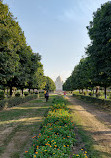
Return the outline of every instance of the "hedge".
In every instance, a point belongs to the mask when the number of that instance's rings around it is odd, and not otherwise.
[[[85,96],[80,94],[73,94],[73,96],[79,98],[77,99],[81,99],[89,102],[95,103],[102,106],[103,105],[108,106],[106,107],[111,107],[111,100],[101,99],[89,96]]]
[[[11,107],[24,103],[29,101],[30,100],[35,99],[39,96],[36,94],[32,94],[34,95],[30,95],[23,97],[12,97],[8,99],[0,100],[0,110],[3,110],[4,108]]]

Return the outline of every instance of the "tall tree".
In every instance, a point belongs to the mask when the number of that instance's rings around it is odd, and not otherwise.
[[[36,87],[35,88],[38,86],[35,87],[36,82],[36,77],[37,73],[36,75],[37,72],[39,67],[41,67],[40,61],[41,59],[41,55],[40,57],[39,53],[33,53],[31,56],[30,69],[30,70],[27,83],[27,89],[28,87],[30,92],[30,89]]]
[[[24,34],[21,29],[18,23],[14,18],[12,14],[9,10],[8,6],[0,2],[0,42],[1,40],[0,45],[0,84],[5,85],[7,85],[7,82],[11,82],[15,75],[17,70],[19,67],[19,61],[20,59],[18,54],[17,53],[18,49],[19,51],[21,47],[22,46],[26,43],[25,39]],[[12,88],[12,85],[10,84],[8,84],[10,87],[11,90]],[[12,94],[12,89],[11,91]]]
[[[47,75],[45,78],[46,83],[45,88],[45,89],[50,91],[54,91],[56,88],[54,81],[49,77]]]
[[[111,85],[111,2],[104,3],[106,4],[101,5],[101,8],[97,9],[97,11],[93,13],[93,21],[90,21],[90,25],[87,27],[89,36],[91,40],[91,44],[89,47],[87,52],[86,52],[92,59],[95,65],[96,70],[95,73],[95,79],[98,85],[103,86],[105,89],[105,98],[106,96],[106,88]]]

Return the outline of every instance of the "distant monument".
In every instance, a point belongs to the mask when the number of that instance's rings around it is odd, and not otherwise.
[[[56,79],[55,83],[56,87],[56,91],[62,91],[63,89],[63,82],[60,76],[59,75]]]

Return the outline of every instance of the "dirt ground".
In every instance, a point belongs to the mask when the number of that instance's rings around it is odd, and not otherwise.
[[[40,131],[40,126],[44,119],[44,116],[48,109],[48,104],[43,101],[45,100],[43,100],[40,102],[36,102],[36,100],[33,100],[31,104],[31,102],[22,104],[11,108],[8,108],[0,112],[1,117],[0,126],[0,158],[23,158],[24,156],[25,150],[28,150],[32,144],[32,137],[35,135],[33,134],[38,134]],[[3,119],[4,117],[4,121]]]
[[[34,133],[39,133],[39,129],[44,117],[44,115],[48,107],[47,107],[46,103],[43,102],[39,103],[26,103],[19,106],[4,110],[5,114],[5,115],[2,116],[8,115],[12,110],[12,116],[16,112],[17,115],[19,110],[19,116],[13,116],[15,117],[9,116],[10,120],[8,119],[1,121],[0,130],[0,141],[1,151],[5,152],[1,153],[0,158],[21,158],[25,157],[23,155],[25,151],[26,150],[30,147],[31,143],[31,135],[32,137]],[[82,125],[86,131],[87,130],[90,133],[95,141],[94,146],[94,148],[102,153],[102,157],[105,158],[111,158],[111,111],[105,111],[101,109],[97,109],[93,104],[87,103],[84,102],[74,98],[75,97],[68,96],[67,99],[73,104],[68,107],[72,110],[72,115],[76,118],[78,118],[78,124]],[[75,150],[77,149],[76,147]]]
[[[66,98],[73,104],[68,107],[72,110],[72,115],[73,115],[77,118],[78,116],[79,120],[78,123],[83,126],[84,129],[90,133],[94,140],[95,141],[94,146],[95,150],[97,150],[101,152],[101,156],[104,158],[111,158],[111,111],[104,111],[101,109],[97,109],[94,104],[84,102],[73,97],[69,96]]]

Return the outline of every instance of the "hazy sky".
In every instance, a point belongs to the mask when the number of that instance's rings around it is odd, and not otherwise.
[[[63,81],[68,77],[69,77],[74,68],[80,61],[81,57],[85,55],[85,51],[84,47],[86,47],[90,42],[89,35],[88,37],[86,26],[88,26],[90,21],[92,20],[92,16],[93,12],[100,8],[101,4],[107,2],[107,0],[4,0],[4,3],[8,3],[10,10],[17,19],[23,31],[24,31],[27,43],[31,46],[34,53],[38,52],[42,57],[41,61],[44,66],[44,71],[45,75],[51,77],[55,81],[56,77],[59,75],[62,77]]]

